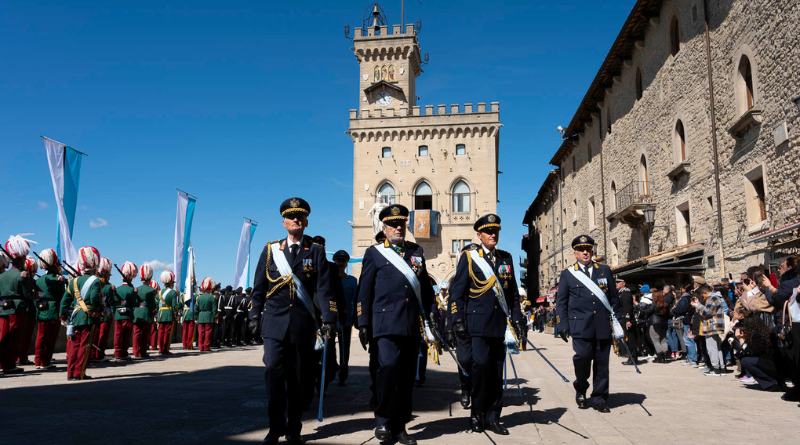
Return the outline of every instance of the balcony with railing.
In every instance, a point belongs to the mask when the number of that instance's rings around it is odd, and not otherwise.
[[[653,202],[650,190],[650,185],[648,181],[633,181],[617,191],[613,198],[616,204],[614,211],[607,216],[610,221],[619,220],[632,227],[637,227],[644,219],[644,215],[643,211],[645,207]]]

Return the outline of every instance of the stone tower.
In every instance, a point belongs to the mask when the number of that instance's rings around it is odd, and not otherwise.
[[[413,24],[392,26],[391,34],[387,26],[381,26],[377,32],[374,28],[356,28],[352,48],[359,66],[358,108],[350,110],[349,134],[354,144],[353,213],[353,256],[362,256],[366,248],[373,244],[373,220],[368,214],[381,194],[386,201],[402,204],[412,211],[408,238],[424,247],[430,275],[436,284],[452,278],[458,253],[464,245],[476,240],[473,225],[478,216],[488,213],[495,213],[498,200],[497,179],[499,158],[499,104],[493,101],[488,108],[485,103],[472,104],[428,105],[421,107],[416,104],[416,78],[422,73],[419,43]],[[360,268],[357,264],[353,274],[359,275]]]

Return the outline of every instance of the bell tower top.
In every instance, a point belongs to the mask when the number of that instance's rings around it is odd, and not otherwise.
[[[361,27],[354,28],[353,48],[355,57],[360,66],[359,75],[359,109],[377,110],[390,108],[397,109],[403,108],[409,110],[416,104],[415,79],[423,72],[421,68],[424,63],[421,59],[417,31],[414,24],[406,24],[404,30],[402,25],[392,25],[391,34],[380,4],[375,3],[369,6],[365,12]]]

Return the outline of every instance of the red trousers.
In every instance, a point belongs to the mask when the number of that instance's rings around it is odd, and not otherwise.
[[[133,320],[116,320],[115,323],[114,346],[115,352],[114,354],[115,358],[128,358],[128,345],[131,339],[133,327]]]
[[[150,326],[150,336],[148,346],[149,344],[149,349],[154,350],[158,349],[158,323],[153,322]]]
[[[22,329],[22,333],[20,338],[17,358],[17,362],[28,362],[28,352],[30,348],[31,338],[32,340],[33,329],[36,323],[35,318],[31,318],[26,315],[24,318],[24,325]]]
[[[57,320],[38,321],[38,328],[35,346],[35,365],[45,367],[50,365],[54,350],[55,345],[60,328],[60,322]]]
[[[93,343],[94,347],[91,347],[90,360],[100,360],[105,358],[105,351],[110,330],[111,325],[111,321],[105,321],[100,324],[96,331],[96,333],[93,337]]]
[[[10,370],[16,368],[17,349],[24,322],[25,314],[13,315],[0,316],[0,367],[4,370]]]
[[[184,321],[183,325],[182,338],[183,349],[192,350],[193,344],[193,340],[195,329],[195,321]]]
[[[150,338],[150,323],[143,321],[137,321],[133,327],[133,343],[132,341],[134,357],[142,357],[146,356]]]
[[[85,375],[85,371],[89,360],[89,350],[91,347],[92,339],[96,325],[93,324],[76,327],[74,329],[74,339],[68,339],[67,346],[67,378],[71,377],[83,379]]]
[[[210,351],[210,347],[213,323],[198,323],[198,345],[200,351]]]
[[[159,322],[158,325],[158,342],[159,352],[163,354],[169,353],[169,349],[171,344],[173,327],[173,322]]]

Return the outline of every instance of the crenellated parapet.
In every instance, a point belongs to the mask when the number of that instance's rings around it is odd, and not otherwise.
[[[499,102],[491,102],[488,111],[485,102],[479,102],[475,108],[471,102],[463,105],[453,104],[449,105],[441,104],[435,107],[432,105],[405,107],[396,108],[392,107],[383,108],[375,110],[365,109],[359,110],[349,109],[350,120],[359,119],[390,118],[411,116],[416,117],[466,115],[494,113],[499,113]]]

